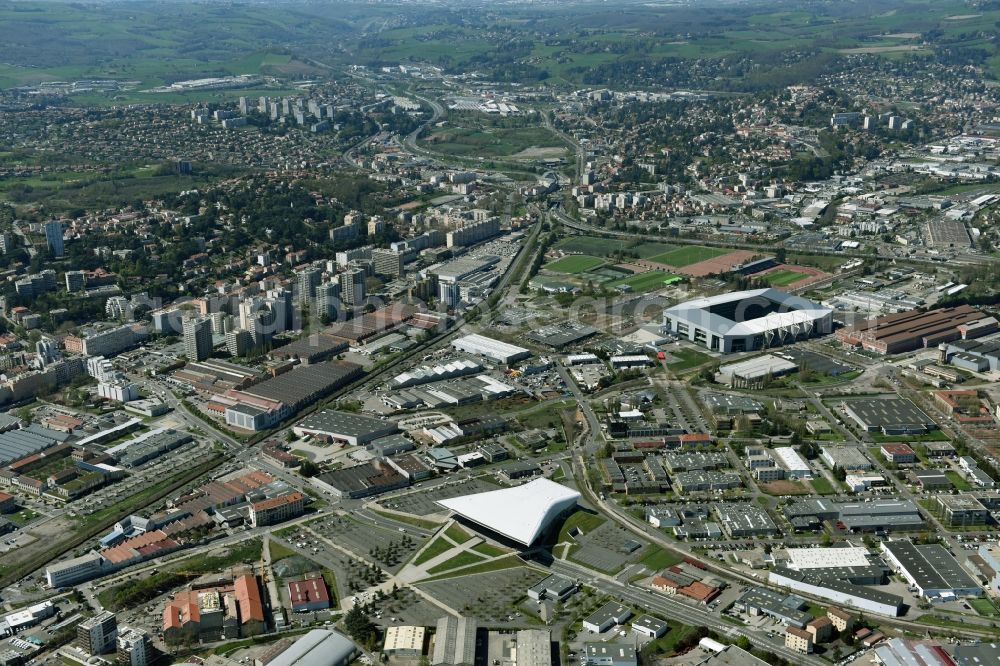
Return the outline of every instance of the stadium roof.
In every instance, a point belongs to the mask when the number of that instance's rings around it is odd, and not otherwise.
[[[557,515],[575,505],[580,496],[578,492],[557,483],[542,478],[520,486],[462,496],[438,501],[438,504],[469,520],[526,546],[531,545]]]
[[[806,299],[785,293],[772,288],[759,289],[733,292],[684,302],[667,309],[664,314],[673,317],[696,322],[699,326],[717,333],[736,336],[747,336],[761,333],[775,328],[804,323],[829,316],[832,311]]]

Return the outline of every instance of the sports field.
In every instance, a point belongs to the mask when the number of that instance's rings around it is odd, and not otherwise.
[[[674,275],[663,271],[649,271],[644,273],[633,275],[629,277],[609,282],[602,285],[606,288],[611,289],[621,285],[627,285],[635,292],[641,293],[657,289],[664,287],[664,281]]]
[[[574,274],[580,273],[597,267],[605,263],[603,259],[588,255],[568,255],[546,264],[544,268],[549,271],[561,273]]]
[[[784,269],[780,269],[764,274],[761,278],[771,286],[778,287],[789,285],[809,276],[804,273],[796,271]]]
[[[654,262],[680,268],[730,253],[732,250],[699,246],[685,246],[654,256],[649,259]]]
[[[554,247],[568,253],[580,253],[599,256],[606,256],[626,247],[627,241],[588,236],[569,236],[558,241]]]

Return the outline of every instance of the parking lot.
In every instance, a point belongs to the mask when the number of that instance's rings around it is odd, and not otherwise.
[[[451,578],[445,580],[418,584],[419,588],[425,591],[458,613],[474,617],[485,623],[510,627],[533,626],[516,606],[518,601],[526,596],[527,589],[544,578],[543,574],[523,566],[498,571]]]
[[[387,508],[421,516],[445,511],[435,502],[464,495],[490,491],[499,489],[497,485],[478,478],[472,478],[445,483],[423,490],[384,500],[381,504]]]
[[[634,535],[615,523],[605,522],[592,531],[575,538],[580,547],[572,552],[571,559],[593,569],[608,573],[615,573],[628,563],[634,559],[633,555],[640,553],[642,544],[635,539]],[[638,545],[638,548],[631,549],[625,544]]]
[[[423,545],[425,538],[404,528],[393,530],[363,523],[347,516],[332,515],[309,522],[308,527],[321,536],[367,559],[375,561],[387,570],[393,573],[398,572],[406,561]]]

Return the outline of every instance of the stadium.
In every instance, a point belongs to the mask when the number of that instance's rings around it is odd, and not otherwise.
[[[669,333],[722,353],[744,352],[779,346],[810,337],[829,334],[832,327],[832,311],[806,299],[769,288],[729,293],[685,302],[664,310],[664,330]]]

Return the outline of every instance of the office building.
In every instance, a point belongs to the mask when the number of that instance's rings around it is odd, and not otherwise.
[[[584,619],[582,624],[583,628],[596,634],[602,633],[615,626],[623,624],[632,616],[632,612],[629,607],[615,602],[609,602]]]
[[[956,495],[946,494],[939,494],[934,497],[937,507],[937,511],[943,523],[950,526],[966,526],[985,525],[989,517],[989,510],[974,496],[967,494]]]
[[[253,528],[276,524],[303,514],[305,498],[302,493],[294,491],[290,493],[252,503],[249,510],[250,523]]]
[[[183,341],[186,359],[190,362],[199,362],[209,358],[212,351],[212,338],[211,321],[206,318],[185,319],[183,326]]]
[[[60,220],[53,220],[45,223],[44,230],[48,249],[54,257],[59,258],[64,256],[63,228]]]
[[[632,644],[617,642],[589,642],[585,644],[584,666],[637,666],[638,662],[636,647]]]
[[[394,625],[387,628],[383,649],[383,653],[389,655],[402,655],[419,657],[423,652],[426,632],[423,626],[400,626]]]
[[[100,655],[114,650],[117,636],[117,619],[115,614],[109,611],[104,611],[93,617],[87,619],[77,625],[77,631],[76,644],[83,650],[91,655]]]

